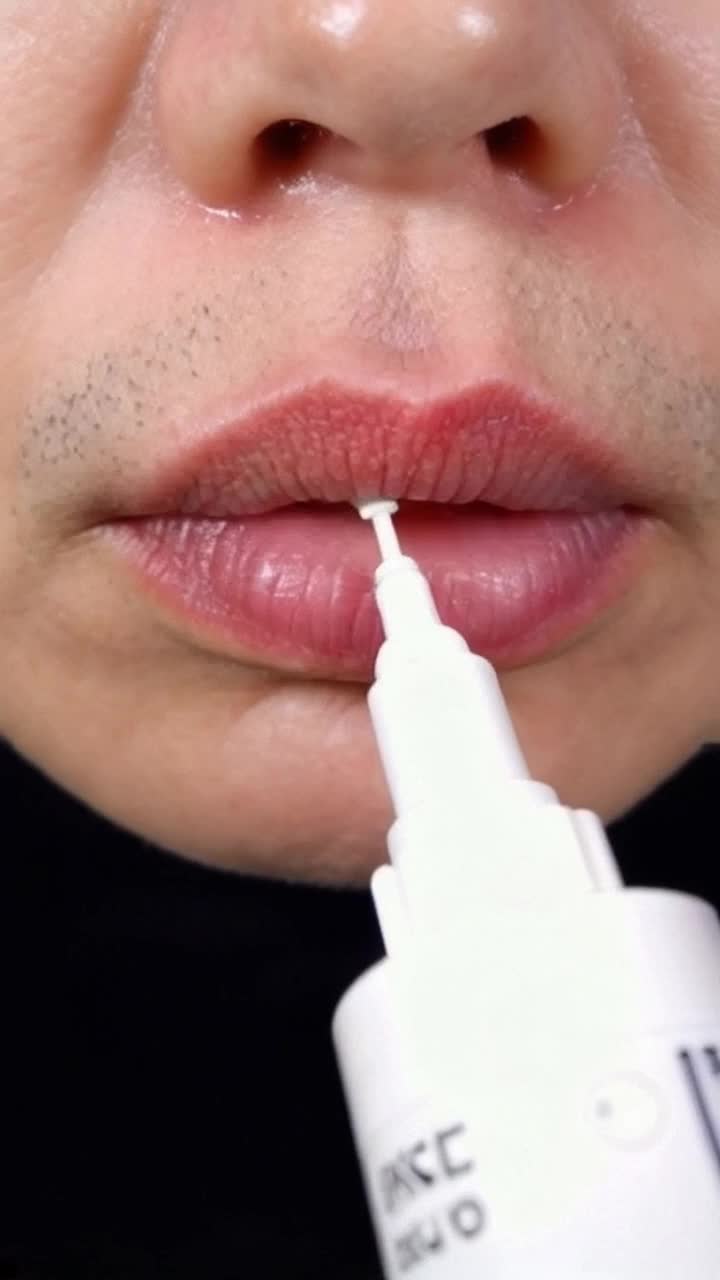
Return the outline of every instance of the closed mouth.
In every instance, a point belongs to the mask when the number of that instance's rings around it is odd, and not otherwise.
[[[575,634],[626,585],[634,558],[629,552],[653,521],[644,511],[639,485],[596,432],[584,429],[538,398],[496,381],[425,403],[344,387],[328,379],[188,427],[185,446],[136,489],[132,507],[103,527],[155,601],[195,642],[243,660],[323,677],[368,680],[381,635],[372,597],[373,540],[348,504],[378,494],[401,500],[398,527],[406,549],[428,573],[443,620],[463,631],[472,647],[503,667],[529,661]]]

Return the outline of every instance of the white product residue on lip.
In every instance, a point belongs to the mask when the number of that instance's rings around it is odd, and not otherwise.
[[[339,39],[345,40],[351,37],[367,13],[365,0],[335,0],[328,7],[326,11],[318,20],[318,25],[329,34]]]
[[[495,36],[497,32],[497,25],[495,17],[478,8],[468,6],[461,10],[457,19],[458,26],[463,33],[471,36],[476,39],[485,39]]]
[[[285,195],[296,197],[305,197],[317,195],[320,189],[317,181],[311,174],[305,173],[290,181],[278,184]]]

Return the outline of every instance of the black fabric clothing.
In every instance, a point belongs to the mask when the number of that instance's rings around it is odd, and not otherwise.
[[[207,871],[159,851],[117,829],[62,792],[7,748],[0,748],[0,789],[4,814],[0,884],[3,916],[2,1163],[6,1188],[0,1200],[0,1280],[237,1280],[260,1275],[276,1280],[371,1280],[380,1275],[329,1036],[330,1014],[346,986],[382,953],[368,894],[289,886]],[[713,803],[720,776],[720,752],[709,749],[610,832],[627,881],[686,889],[719,904]]]

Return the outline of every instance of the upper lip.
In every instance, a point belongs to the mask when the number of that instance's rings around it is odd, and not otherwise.
[[[629,504],[634,500],[633,483],[621,459],[594,424],[580,424],[542,397],[495,379],[426,401],[348,386],[326,378],[192,424],[182,451],[166,461],[140,498],[142,515],[173,514],[223,519],[257,514],[297,502],[347,502],[371,496],[449,503],[479,502],[515,510],[558,510],[586,512]]]

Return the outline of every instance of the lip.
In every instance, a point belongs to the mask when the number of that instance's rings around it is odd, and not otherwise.
[[[325,380],[214,415],[178,428],[188,442],[139,493],[140,513],[227,518],[259,514],[293,503],[316,502],[337,503],[380,494],[392,498],[450,504],[480,502],[508,509],[593,511],[633,502],[634,482],[599,430],[574,422],[557,407],[500,381],[487,382],[433,400],[412,400],[380,391],[374,393]]]
[[[372,596],[372,575],[377,559],[371,534],[347,504],[364,497],[387,496],[401,501],[398,528],[406,551],[417,558],[430,580],[442,618],[463,632],[471,646],[502,667],[528,661],[569,640],[626,588],[639,558],[633,551],[655,521],[643,511],[640,486],[596,426],[581,425],[543,398],[496,380],[427,401],[350,387],[325,379],[248,404],[232,405],[170,432],[185,444],[138,487],[130,509],[101,528],[157,604],[196,641],[237,658],[320,676],[367,680],[382,636]]]

